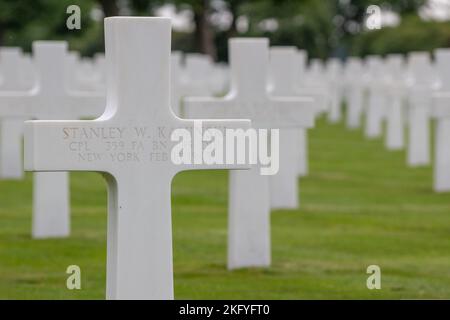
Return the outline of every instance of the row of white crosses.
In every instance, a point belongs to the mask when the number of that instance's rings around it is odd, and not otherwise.
[[[180,94],[170,96],[170,65],[178,64],[179,55],[170,55],[170,25],[167,19],[110,18],[106,20],[106,51],[108,63],[107,99],[105,104],[103,96],[70,93],[63,85],[64,55],[67,49],[64,43],[35,42],[33,46],[37,78],[36,85],[29,91],[3,92],[0,97],[2,118],[21,117],[59,120],[28,122],[26,126],[26,168],[37,171],[97,171],[103,173],[108,183],[108,258],[107,297],[112,298],[173,298],[170,217],[170,181],[179,170],[214,168],[243,168],[239,166],[205,165],[200,164],[176,166],[168,160],[168,152],[172,143],[169,139],[171,129],[179,127],[189,128],[194,132],[199,121],[182,120],[171,112],[169,100],[181,100]],[[235,39],[230,41],[231,80],[229,93],[223,98],[186,98],[186,114],[195,118],[249,118],[254,128],[280,128],[280,173],[273,177],[261,176],[257,166],[247,171],[234,171],[230,177],[230,196],[228,260],[229,268],[248,266],[267,266],[270,262],[270,232],[269,215],[271,207],[298,207],[297,175],[300,171],[298,162],[301,151],[297,139],[305,129],[312,126],[315,114],[329,103],[331,123],[341,118],[338,74],[343,73],[337,60],[328,64],[328,79],[306,85],[298,79],[305,55],[291,47],[275,47],[270,50],[266,39]],[[369,57],[370,77],[366,80],[370,87],[366,132],[369,137],[380,136],[382,119],[387,117],[388,129],[387,147],[394,149],[402,147],[402,125],[401,106],[405,89],[401,75],[402,64],[399,56],[389,56],[385,70],[377,57]],[[35,184],[35,202],[40,205],[34,216],[35,235],[49,234],[47,227],[51,225],[60,235],[68,232],[68,194],[66,173],[36,173]],[[426,163],[423,150],[428,148],[426,142],[415,137],[426,137],[428,115],[433,81],[422,75],[431,75],[425,54],[412,54],[410,61],[411,80],[409,84],[410,109],[409,113],[410,135],[417,144],[409,147],[410,163]],[[448,162],[450,155],[444,148],[450,125],[447,107],[449,98],[448,51],[440,51],[435,55],[442,71],[440,92],[436,94],[433,115],[439,119],[437,130],[437,157],[436,175],[450,176]],[[349,61],[346,79],[351,79],[345,93],[349,103],[348,125],[353,128],[359,126],[362,109],[362,86],[350,74],[361,71],[361,63],[354,59]],[[242,120],[202,120],[203,127],[229,127],[248,128],[250,122]],[[321,63],[317,60],[312,60],[309,79],[320,78]],[[323,87],[333,90],[330,98],[319,104],[320,91]],[[103,116],[91,121],[60,121],[98,115],[104,110]],[[141,37],[153,39],[152,45],[140,42]],[[439,179],[443,189],[449,179]],[[110,145],[115,142],[119,149],[111,150]],[[390,89],[383,92],[383,85]],[[178,71],[173,67],[172,75]]]
[[[343,73],[343,79],[345,86],[343,99],[346,103],[347,110],[346,115],[346,124],[349,129],[357,129],[361,127],[361,122],[363,111],[364,92],[363,65],[360,58],[350,57],[346,63],[346,66]]]
[[[409,57],[409,69],[410,77],[408,85],[408,119],[409,131],[407,154],[407,163],[413,167],[428,165],[430,162],[430,118],[432,102],[432,93],[433,87],[436,83],[436,73],[431,63],[431,58],[429,54],[424,52],[412,52]]]
[[[185,104],[186,112],[190,117],[214,120],[184,120],[173,114],[170,105],[170,66],[175,58],[170,58],[170,20],[162,18],[105,18],[107,72],[106,103],[99,102],[93,109],[106,109],[96,120],[63,120],[65,115],[53,115],[50,120],[30,121],[25,124],[25,168],[61,176],[66,171],[95,171],[103,173],[108,184],[108,216],[107,297],[114,299],[173,299],[172,250],[170,200],[171,179],[181,170],[227,168],[242,169],[248,167],[240,165],[175,165],[170,159],[169,154],[174,142],[169,138],[174,128],[185,128],[198,135],[198,128],[239,128],[247,131],[251,122],[238,118],[251,119],[253,128],[280,128],[280,158],[290,164],[288,171],[277,178],[261,175],[258,165],[247,171],[234,171],[230,177],[229,248],[228,266],[232,268],[247,266],[267,266],[270,262],[270,237],[269,216],[274,185],[291,193],[293,189],[297,198],[298,149],[289,143],[295,140],[299,128],[311,127],[317,111],[313,97],[301,97],[296,82],[300,59],[295,48],[290,47],[269,49],[267,39],[230,39],[230,91],[222,98],[187,98]],[[60,109],[68,106],[72,102],[60,100]],[[47,109],[35,99],[34,105]],[[111,151],[111,143],[120,147]],[[216,120],[219,118],[236,119],[232,120]]]
[[[362,107],[366,115],[365,133],[368,138],[378,138],[382,135],[383,123],[386,122],[386,148],[390,150],[398,150],[403,148],[405,144],[404,129],[406,123],[408,127],[407,164],[412,167],[428,165],[430,161],[429,132],[429,119],[431,104],[431,94],[435,81],[430,59],[428,53],[420,53],[412,52],[408,58],[408,66],[406,67],[402,55],[389,55],[384,59],[378,56],[368,56],[367,61],[367,70],[365,82],[367,97],[366,103]]]
[[[65,181],[56,181],[52,183],[40,183],[41,179],[37,179],[34,189],[33,214],[33,221],[32,236],[38,238],[68,236],[70,223],[69,197],[67,187],[60,187]],[[95,82],[91,81],[82,82],[79,75],[83,73],[78,70],[82,65],[78,54],[71,52],[64,54],[65,66],[60,63],[63,54],[60,50],[59,58],[55,59],[53,64],[48,63],[38,69],[42,77],[46,78],[45,72],[53,70],[60,70],[64,78],[65,89],[71,91],[83,89],[90,92],[77,92],[78,96],[84,95],[88,98],[95,92],[94,99],[103,99],[102,81],[104,77],[98,75],[104,73],[104,63],[100,64],[100,59],[103,63],[104,57],[97,55],[93,61],[97,65],[96,76],[99,80]],[[24,118],[17,115],[22,112],[15,110],[11,112],[11,108],[3,111],[2,118],[6,124],[2,128],[3,132],[2,137],[5,141],[2,145],[4,149],[1,155],[6,159],[1,163],[9,165],[5,171],[11,174],[13,165],[16,170],[16,179],[23,175],[21,149],[22,127]],[[2,60],[9,69],[5,67],[3,74],[6,80],[14,83],[16,77],[22,74],[17,72],[26,64],[19,61],[20,49],[11,50],[16,56],[15,61],[6,54]],[[13,96],[17,98],[21,95],[27,96],[31,92],[24,91],[25,87],[10,85],[8,88],[14,92]],[[172,81],[172,95],[181,93],[176,87],[177,81]],[[304,143],[304,152],[299,152],[303,163],[306,163],[306,143]],[[172,63],[172,71],[173,78],[179,80],[173,73],[177,71],[177,63]],[[297,188],[293,187],[290,193],[293,200],[298,193]],[[179,61],[182,56],[178,53],[172,53],[172,62],[174,58]],[[173,103],[174,112],[178,115],[182,112],[175,110],[180,104]],[[28,88],[34,84],[36,88],[43,85],[28,81]],[[60,87],[54,88],[63,88],[61,78],[55,81]],[[50,191],[59,190],[59,194],[45,191],[48,184]],[[24,79],[34,79],[36,70],[32,70],[33,74]],[[94,115],[87,112],[78,117],[88,117]],[[15,98],[16,104],[26,105],[26,103]],[[222,82],[226,75],[226,71],[222,66]],[[172,96],[173,101],[180,101],[180,96]],[[32,111],[28,115],[32,118],[38,117]],[[284,207],[296,207],[295,200],[293,205],[284,205]],[[40,47],[37,42],[35,48]],[[3,52],[9,52],[5,48]],[[100,110],[94,113],[99,114]],[[47,47],[51,44],[47,42]]]
[[[376,56],[368,56],[365,63],[360,59],[355,57],[349,58],[345,66],[345,98],[347,105],[347,126],[351,129],[358,128],[361,124],[361,116],[365,114],[365,133],[368,138],[376,138],[381,136],[384,122],[386,123],[386,136],[385,145],[388,150],[402,150],[406,145],[407,161],[408,166],[413,167],[429,165],[431,160],[430,133],[430,118],[436,119],[436,142],[434,162],[434,180],[433,187],[436,192],[450,192],[450,153],[447,146],[448,128],[446,111],[450,102],[448,99],[450,54],[448,49],[439,49],[434,52],[435,60],[433,64],[430,53],[424,52],[413,52],[408,54],[407,59],[398,54],[391,54],[383,58]],[[406,125],[408,129],[407,140],[404,135]]]
[[[24,119],[5,117],[0,120],[0,179],[21,179],[23,175],[22,146],[23,124]],[[23,54],[20,48],[8,47],[10,48],[0,48],[0,92],[11,91],[20,91],[30,89],[34,81],[34,72],[30,57]]]
[[[329,122],[334,123],[340,121],[341,103],[345,99],[347,110],[346,124],[349,129],[355,129],[361,126],[363,116],[365,120],[364,132],[367,138],[372,139],[382,137],[384,123],[386,128],[385,145],[388,150],[400,150],[404,148],[407,140],[406,150],[407,156],[406,161],[409,167],[416,167],[430,164],[430,119],[435,118],[437,123],[436,128],[436,144],[434,162],[434,191],[450,191],[450,153],[446,147],[447,128],[446,123],[446,111],[449,72],[448,65],[448,49],[440,49],[435,52],[435,62],[432,64],[431,55],[425,52],[411,52],[406,59],[401,54],[390,54],[383,58],[379,56],[368,56],[365,60],[355,57],[348,58],[342,71],[342,65],[335,59],[327,60],[327,71],[321,72],[323,76],[315,77],[324,84],[328,84],[327,89],[329,93],[329,111],[328,116]],[[317,62],[312,61],[311,69],[318,69]],[[344,89],[339,84],[336,79],[344,80]],[[408,137],[404,135],[406,125],[408,129]],[[434,99],[432,94],[438,90]]]
[[[209,128],[238,128],[247,129],[250,125],[249,120],[207,120],[199,121],[185,120],[175,116],[170,107],[170,19],[114,17],[105,19],[105,44],[107,64],[107,94],[106,103],[97,103],[105,112],[96,120],[52,120],[27,122],[25,126],[25,168],[34,171],[55,171],[62,175],[66,171],[95,171],[103,173],[108,185],[107,291],[107,297],[111,299],[173,299],[171,216],[170,202],[171,198],[171,181],[177,172],[184,170],[246,168],[241,165],[175,165],[170,158],[170,151],[175,143],[170,138],[173,128],[184,128],[190,130],[194,136],[194,149],[196,135],[203,135],[198,129],[199,124],[205,130]],[[72,149],[71,145],[82,145],[84,149]],[[66,101],[61,101],[60,105],[67,105]],[[111,144],[119,147],[111,149]]]
[[[172,52],[172,59],[172,100],[180,103],[174,103],[173,107],[175,114],[181,115],[181,97],[188,95],[194,95],[200,92],[211,95],[225,92],[228,80],[227,67],[222,64],[212,64],[209,56],[197,54],[187,54],[183,64],[181,52]],[[83,92],[87,91],[98,94],[104,94],[105,82],[105,60],[103,54],[95,54],[92,59],[81,57],[77,51],[69,51],[65,56],[64,81],[67,89]],[[23,125],[24,119],[17,117],[2,117],[0,127],[0,179],[23,179],[22,147]],[[3,47],[0,51],[0,91],[23,91],[30,88],[35,84],[36,78],[32,57],[21,52],[21,48]],[[196,68],[200,65],[207,68]],[[196,72],[191,70],[202,70]]]

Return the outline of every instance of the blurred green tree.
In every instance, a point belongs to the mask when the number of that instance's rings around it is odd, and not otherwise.
[[[29,50],[33,40],[42,39],[64,39],[69,41],[72,49],[80,50],[84,55],[103,50],[103,24],[100,20],[101,16],[130,15],[151,15],[162,6],[170,4],[180,11],[189,9],[192,13],[193,30],[177,31],[173,33],[173,48],[204,53],[220,60],[227,60],[227,39],[236,36],[264,36],[270,38],[272,45],[291,45],[306,49],[311,57],[344,56],[349,53],[360,54],[396,52],[404,52],[408,50],[430,50],[435,47],[449,46],[447,23],[427,22],[418,18],[417,11],[425,4],[427,0],[330,0],[326,1],[308,0],[116,0],[43,0],[25,1],[3,0],[0,4],[0,45],[16,45]],[[375,5],[398,14],[401,18],[401,24],[396,27],[386,27],[376,31],[371,31],[364,28],[368,5]],[[82,12],[82,30],[68,30],[65,25],[67,17],[66,8],[73,3],[79,5]],[[237,25],[239,20],[246,22],[248,28],[241,28]],[[224,16],[227,23],[223,23]]]
[[[69,30],[66,25],[66,21],[69,15],[66,12],[68,6],[74,4],[74,0],[48,0],[18,1],[9,0],[0,2],[0,45],[7,46],[18,46],[30,51],[32,40],[60,40],[64,39],[73,44],[72,48],[77,50],[86,51],[89,46],[89,40],[96,38],[97,32],[94,21],[90,18],[90,13],[93,6],[94,2],[90,0],[78,0],[75,4],[79,6],[81,10],[81,29]]]
[[[213,10],[211,4],[211,0],[170,0],[166,3],[171,3],[175,5],[178,10],[183,10],[188,9],[192,10],[195,28],[193,32],[194,50],[209,55],[215,59],[217,55],[216,47],[214,43],[214,37],[215,31],[210,22],[210,17]]]
[[[432,51],[437,48],[442,47],[450,47],[450,24],[447,22],[422,21],[419,17],[412,15],[403,18],[401,24],[395,27],[387,27],[377,30],[362,33],[354,38],[352,45],[351,54],[363,56],[370,54],[378,54],[383,55],[391,53],[406,53],[412,51]]]

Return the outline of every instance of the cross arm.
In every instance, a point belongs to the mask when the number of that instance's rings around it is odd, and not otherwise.
[[[315,101],[312,97],[270,97],[270,103],[272,111],[269,113],[274,115],[270,118],[269,115],[260,115],[265,118],[259,121],[261,128],[272,123],[272,125],[267,127],[274,127],[273,124],[277,124],[279,128],[292,127],[310,128],[314,126],[314,120],[317,109]]]
[[[33,106],[36,97],[33,93],[27,92],[5,92],[0,94],[0,117],[36,117],[36,110]]]
[[[49,120],[40,120],[36,121],[26,121],[24,133],[24,166],[27,171],[107,171],[107,154],[108,142],[113,141],[113,136],[117,137],[120,134],[117,129],[109,128],[104,121],[78,120],[71,121]]]
[[[243,163],[237,162],[237,153],[242,152],[248,153],[251,148],[249,144],[248,133],[251,128],[251,120],[192,120],[180,119],[176,128],[183,128],[187,130],[186,132],[191,132],[191,140],[185,141],[191,148],[191,154],[190,163],[179,163],[174,166],[175,172],[190,170],[209,169],[249,169],[250,165],[248,159]],[[181,137],[172,131],[172,146],[177,144],[180,145],[181,140],[175,139]],[[208,150],[214,145],[216,146],[215,157],[210,158]],[[234,162],[230,163],[226,161],[230,154],[232,149]],[[230,148],[231,144],[235,147]],[[246,142],[241,145],[240,142]]]
[[[104,111],[106,107],[106,98],[104,94],[90,93],[82,93],[72,92],[69,98],[68,109],[68,114],[72,115],[72,119],[83,118],[96,118],[100,116]]]
[[[219,98],[213,97],[186,97],[183,102],[184,113],[187,118],[196,119],[212,119],[233,118],[237,117],[232,115],[236,108],[231,108],[235,103],[234,99],[230,97]]]
[[[327,102],[328,96],[326,93],[326,88],[322,86],[317,86],[313,87],[300,87],[298,90],[298,94],[308,96],[314,99],[316,106],[317,112],[325,112],[327,109]]]

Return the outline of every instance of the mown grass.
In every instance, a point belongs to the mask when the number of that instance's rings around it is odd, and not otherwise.
[[[297,210],[274,211],[272,215],[272,267],[265,269],[249,269],[230,272],[226,270],[227,200],[227,173],[222,171],[186,172],[178,175],[173,182],[173,221],[175,297],[180,299],[283,299],[450,298],[450,194],[434,194],[431,189],[431,167],[413,169],[405,167],[405,152],[389,152],[384,148],[382,140],[366,141],[361,131],[348,131],[341,125],[330,125],[321,119],[310,133],[310,175],[300,180],[301,209]],[[105,290],[106,243],[106,189],[101,176],[93,173],[72,173],[71,178],[72,202],[72,236],[66,239],[36,240],[30,239],[31,219],[31,187],[32,177],[29,173],[24,181],[0,181],[0,299],[103,299]],[[65,269],[73,263],[82,268],[82,290],[67,290]],[[380,265],[382,272],[382,290],[368,290],[366,286],[366,267],[373,264]]]

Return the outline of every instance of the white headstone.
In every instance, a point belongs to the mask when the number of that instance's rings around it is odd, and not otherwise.
[[[307,170],[307,149],[306,128],[311,127],[302,125],[295,128],[284,128],[280,129],[280,168],[277,174],[272,176],[270,180],[271,192],[271,204],[272,208],[280,209],[298,208],[299,204],[299,188],[298,179],[299,173],[306,174]],[[299,72],[297,50],[295,47],[272,47],[270,51],[270,78],[271,82],[270,91],[273,96],[296,97],[302,96],[296,87],[300,76]],[[299,110],[300,115],[312,112],[314,114],[318,111],[314,105],[310,105],[309,109]],[[316,103],[311,96],[307,97],[314,103]]]
[[[435,51],[436,68],[438,72],[440,83],[439,91],[434,94],[432,115],[436,119],[434,173],[434,190],[438,192],[450,192],[450,132],[450,49],[439,49]]]
[[[430,163],[430,113],[432,101],[431,94],[435,79],[433,67],[432,68],[430,54],[426,52],[413,52],[409,54],[408,60],[412,77],[408,93],[408,114],[409,132],[407,154],[407,161],[408,165],[413,167],[427,165]]]
[[[67,47],[66,42],[36,41],[33,45],[33,52],[37,74],[37,82],[36,87],[29,91],[0,93],[0,117],[20,117],[42,119],[76,119],[82,117],[89,117],[101,114],[104,108],[104,95],[80,94],[68,91],[64,85],[64,66]],[[68,174],[63,172],[59,173],[38,173],[34,174],[33,193],[33,220],[32,233],[35,238],[52,237],[61,237],[66,236],[70,233]],[[49,149],[53,146],[47,142]]]
[[[313,91],[317,88],[311,89],[307,84],[306,78],[306,74],[307,52],[304,50],[296,50],[296,56],[295,67],[293,71],[296,75],[294,84],[297,94],[302,95],[302,91],[305,96],[309,95],[312,98],[318,103],[320,103],[322,98],[320,93]],[[303,128],[299,128],[298,131],[297,142],[299,153],[298,167],[298,171],[297,175],[300,177],[303,177],[307,175],[309,171],[308,158],[308,131]]]
[[[346,116],[347,118],[346,122],[349,129],[355,129],[361,127],[361,122],[364,105],[364,94],[363,71],[363,65],[361,59],[357,57],[350,57],[346,63],[345,70],[345,82],[346,86],[345,93],[345,98],[346,102],[347,112]]]
[[[9,118],[5,117],[0,120],[0,178],[9,179],[21,179],[23,175],[22,144],[23,126],[24,118]],[[22,91],[27,89],[26,84],[23,78],[23,69],[25,68],[21,49],[13,47],[2,47],[0,50],[0,57],[1,75],[3,80],[0,86],[0,91]]]
[[[336,123],[341,121],[342,115],[342,86],[344,78],[343,71],[343,67],[340,59],[336,58],[331,58],[327,61],[326,68],[326,77],[329,96],[329,106],[328,119],[330,123]]]
[[[171,54],[171,104],[172,110],[177,117],[182,117],[181,108],[182,89],[181,78],[181,71],[182,53],[178,51],[173,51]]]
[[[306,50],[299,50],[297,49],[295,53],[294,63],[293,68],[290,72],[294,72],[294,88],[297,94],[300,96],[303,89],[304,93],[306,97],[308,89],[307,90],[305,86],[307,54]],[[304,128],[298,128],[297,140],[296,144],[298,147],[298,169],[297,176],[302,177],[307,175],[309,170],[308,161],[308,131]],[[315,92],[311,92],[309,95],[314,100],[319,97]]]
[[[212,93],[217,96],[221,96],[225,94],[229,89],[229,75],[228,66],[224,63],[216,63],[218,64],[214,64],[212,73],[211,84]]]
[[[106,86],[106,59],[104,53],[100,52],[97,53],[93,55],[95,72],[98,74],[99,78],[99,85],[102,92],[105,90]]]
[[[27,53],[23,53],[22,56],[22,60],[21,67],[19,70],[21,76],[20,76],[22,84],[25,89],[30,89],[35,85],[36,81],[36,73],[34,63],[33,63],[31,55]]]
[[[70,51],[66,53],[65,64],[65,82],[69,89],[74,90],[72,89],[78,90],[82,89],[82,85],[79,80],[78,75],[78,67],[80,63],[81,57],[79,52],[75,51]]]
[[[238,38],[229,40],[231,84],[230,92],[222,98],[186,98],[186,105],[189,117],[224,118],[237,118],[242,117],[251,119],[254,128],[263,128],[310,127],[313,122],[313,111],[310,107],[311,101],[307,99],[274,97],[268,93],[269,41],[264,38]],[[228,267],[231,269],[243,267],[268,266],[270,262],[270,209],[269,176],[260,174],[259,166],[255,166],[250,171],[236,171],[230,173],[229,196]]]
[[[195,53],[189,53],[185,55],[185,66],[183,71],[182,80],[183,86],[184,96],[210,96],[213,94],[210,81],[213,68],[213,63],[211,59],[208,55]]]
[[[388,150],[401,150],[404,146],[404,129],[405,131],[404,122],[404,105],[405,83],[405,79],[404,60],[402,55],[398,54],[391,54],[386,57],[385,63],[386,71],[385,75],[386,75],[384,82],[386,99],[386,146]]]
[[[383,92],[383,84],[382,80],[383,74],[383,62],[381,57],[377,56],[369,56],[367,59],[368,76],[367,105],[366,113],[365,134],[367,138],[377,138],[382,135],[383,121],[385,113],[385,98]]]
[[[320,60],[313,60],[308,71],[306,67],[307,57],[307,52],[304,50],[297,50],[297,60],[293,69],[295,69],[296,83],[297,83],[296,90],[297,94],[301,96],[307,96],[313,98],[316,109],[316,116],[327,110],[328,98],[326,87],[320,78],[320,74],[323,70],[322,65]],[[298,143],[300,152],[299,156],[298,175],[300,177],[306,176],[309,172],[308,159],[308,131],[299,127],[298,132]]]
[[[95,171],[104,173],[108,186],[107,294],[108,299],[173,299],[171,215],[171,180],[181,170],[225,168],[243,168],[239,165],[201,164],[203,134],[201,129],[218,128],[241,128],[245,130],[250,127],[250,120],[200,120],[194,121],[177,118],[170,109],[170,62],[171,34],[170,19],[164,18],[130,17],[105,18],[105,43],[107,62],[107,96],[106,109],[102,116],[96,120],[48,121],[33,121],[25,123],[25,165],[27,170],[38,171]],[[193,146],[195,164],[176,164],[171,161],[171,150],[180,143],[173,141],[172,130],[182,128],[188,133],[193,132],[182,144]],[[71,149],[71,145],[81,146],[76,150]]]
[[[298,50],[297,57],[297,67],[300,69],[297,71],[298,79],[298,91],[300,95],[309,96],[313,97],[314,100],[317,105],[317,114],[324,112],[328,110],[329,102],[328,104],[329,97],[326,86],[324,82],[323,74],[324,70],[322,61],[319,59],[311,59],[309,67],[306,67],[307,54],[305,50]]]

